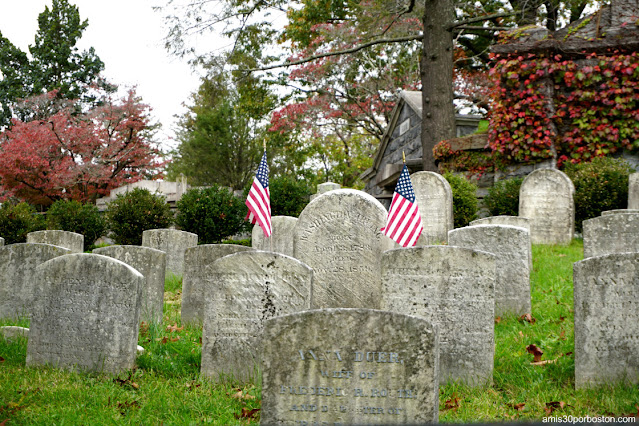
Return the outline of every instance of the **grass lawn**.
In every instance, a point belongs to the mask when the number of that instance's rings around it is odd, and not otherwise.
[[[241,385],[232,383],[214,384],[199,376],[201,345],[201,329],[182,327],[179,316],[181,283],[177,279],[166,283],[164,324],[160,327],[141,327],[139,342],[147,351],[137,358],[137,367],[131,372],[115,377],[98,374],[71,373],[47,368],[25,368],[26,339],[18,339],[11,344],[0,337],[0,426],[50,424],[238,424],[258,423],[259,419],[260,395],[259,384]],[[583,258],[582,242],[576,241],[568,247],[550,246],[533,246],[534,268],[531,277],[533,313],[531,318],[503,317],[495,321],[495,365],[493,386],[476,389],[450,383],[440,389],[440,422],[538,420],[546,416],[611,416],[636,415],[639,411],[639,387],[618,385],[588,390],[574,391],[574,347],[572,297],[572,263]],[[533,357],[525,348],[533,343],[543,351],[542,361],[550,361],[539,365],[532,365]],[[0,320],[0,325],[28,325],[27,321],[11,322]]]

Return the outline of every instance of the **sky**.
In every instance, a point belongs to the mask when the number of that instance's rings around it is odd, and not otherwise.
[[[153,10],[151,6],[164,4],[162,0],[111,0],[107,1],[85,0],[71,0],[68,2],[77,6],[82,20],[88,19],[89,24],[77,46],[82,52],[92,46],[105,65],[104,76],[111,82],[125,88],[136,86],[138,95],[142,97],[143,102],[151,106],[156,121],[163,125],[157,137],[164,152],[177,146],[174,136],[176,116],[186,112],[184,105],[189,99],[190,94],[196,91],[199,85],[199,75],[193,72],[187,61],[171,57],[163,46],[166,30],[163,26],[162,14]],[[23,51],[28,52],[28,46],[34,43],[38,16],[46,6],[51,7],[52,0],[0,0],[0,30],[4,36]],[[209,35],[193,42],[199,43],[198,49],[218,49],[224,47],[225,40]]]

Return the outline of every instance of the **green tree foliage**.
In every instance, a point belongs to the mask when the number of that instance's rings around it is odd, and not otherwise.
[[[443,176],[449,183],[451,187],[453,198],[453,207],[454,227],[457,228],[467,226],[469,223],[477,218],[478,203],[476,194],[477,186],[466,179],[462,176],[455,175],[451,173],[447,173]]]
[[[485,206],[493,216],[503,215],[518,216],[519,202],[519,193],[520,187],[523,181],[523,178],[513,178],[511,179],[503,180],[498,182],[488,190],[488,193],[483,200]]]
[[[116,199],[108,204],[106,214],[107,223],[110,230],[110,237],[118,244],[141,245],[143,231],[150,229],[160,229],[169,227],[173,222],[173,215],[163,196],[152,194],[148,189],[135,188],[125,194],[118,194]]]
[[[84,235],[84,251],[89,250],[96,240],[105,234],[107,228],[105,219],[98,210],[96,206],[89,203],[83,204],[74,200],[59,200],[52,204],[47,212],[46,221],[48,229],[58,229],[66,231],[78,233]]]
[[[203,189],[189,189],[177,203],[178,213],[176,217],[176,224],[180,229],[198,234],[198,243],[204,244],[218,243],[229,237],[247,229],[247,223],[244,219],[247,212],[247,208],[241,199],[233,195],[228,189],[216,185]]]
[[[26,243],[28,233],[45,229],[45,224],[44,217],[36,213],[35,208],[24,202],[18,203],[4,202],[0,208],[0,237],[4,238],[4,244]]]
[[[572,181],[575,187],[575,227],[577,232],[582,232],[582,224],[584,220],[599,216],[603,211],[627,208],[629,181],[629,174],[634,171],[625,160],[608,157],[598,157],[587,163],[566,166],[565,171]]]
[[[289,176],[280,176],[270,180],[269,185],[269,189],[271,197],[271,210],[273,215],[298,217],[302,210],[309,202],[311,191],[306,181],[302,180],[297,180]]]
[[[60,99],[80,99],[85,104],[91,104],[97,100],[90,90],[91,85],[110,91],[115,89],[98,76],[104,68],[104,64],[96,54],[93,48],[80,52],[76,45],[88,25],[88,20],[81,20],[78,8],[65,0],[54,0],[50,9],[48,5],[38,18],[38,27],[34,44],[29,46],[30,57],[14,45],[0,33],[0,103],[2,107],[0,114],[0,127],[9,125],[14,114],[24,122],[34,118],[34,111],[30,108],[22,106],[18,100],[56,90]],[[56,106],[52,103],[44,114],[49,115]]]

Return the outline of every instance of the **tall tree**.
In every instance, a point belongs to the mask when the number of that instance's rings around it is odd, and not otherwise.
[[[0,102],[2,109],[0,116],[0,127],[9,125],[13,115],[24,121],[33,118],[30,108],[21,108],[17,101],[21,99],[54,91],[60,99],[78,99],[84,104],[91,104],[97,100],[96,94],[91,89],[91,85],[112,91],[114,87],[106,83],[99,75],[104,68],[103,63],[92,48],[87,51],[80,52],[76,45],[88,25],[88,20],[81,20],[78,8],[65,0],[54,0],[50,9],[48,5],[38,18],[38,27],[34,44],[29,46],[29,55],[18,48],[0,33]]]

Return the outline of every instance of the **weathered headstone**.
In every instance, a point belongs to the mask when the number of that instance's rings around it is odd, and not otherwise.
[[[639,213],[628,213],[626,214],[611,214],[597,217],[583,221],[583,236],[584,258],[600,256],[613,253],[632,252],[639,252]]]
[[[245,246],[229,244],[205,244],[186,249],[184,259],[184,270],[182,288],[181,319],[183,323],[203,324],[204,320],[204,309],[206,300],[206,289],[212,279],[210,273],[210,268],[215,261],[225,256],[245,251],[252,251],[253,249]]]
[[[101,255],[81,253],[58,257],[39,266],[36,273],[37,298],[30,326],[26,365],[32,366],[49,364],[59,368],[118,374],[132,368],[135,362],[139,325],[140,304],[144,278],[138,271],[121,261]]]
[[[271,251],[294,257],[294,251],[293,247],[294,241],[294,231],[298,218],[287,216],[272,216],[272,235],[268,238],[265,237],[262,228],[256,224],[252,231],[252,247],[258,250]]]
[[[629,175],[629,183],[628,204],[628,209],[639,209],[639,173],[633,173]]]
[[[600,216],[604,216],[614,214],[629,214],[627,213],[635,214],[639,213],[639,209],[617,209],[613,210],[603,211]]]
[[[575,385],[576,389],[624,381],[639,384],[639,253],[618,253],[604,256],[589,258],[575,263],[573,268],[574,292]]]
[[[321,195],[329,191],[340,189],[341,189],[341,185],[336,183],[330,182],[324,182],[326,183],[318,184],[317,187],[317,191],[314,195],[313,193],[310,197],[310,201]]]
[[[47,244],[32,243],[28,244],[20,243],[0,247],[0,318],[10,318],[29,317],[33,308],[37,289],[34,275],[37,266],[56,257],[71,253],[68,249]]]
[[[380,261],[382,253],[393,246],[393,242],[379,231],[386,224],[387,212],[380,202],[365,192],[348,189],[341,189],[326,193],[310,202],[300,214],[295,231],[295,257],[311,267],[314,272],[313,308],[348,307],[380,308],[379,294],[381,289],[380,270]]]
[[[324,309],[277,317],[266,322],[264,333],[264,346],[262,360],[262,396],[261,425],[346,425],[429,424],[438,422],[439,394],[438,361],[438,330],[426,320],[406,315],[366,309]]]
[[[84,235],[78,233],[59,230],[44,230],[42,231],[35,231],[27,234],[27,243],[37,243],[54,245],[68,249],[73,253],[82,253],[84,250]]]
[[[165,276],[166,260],[166,254],[162,251],[146,247],[127,245],[116,245],[94,249],[93,253],[111,257],[119,260],[131,266],[140,272],[145,278],[145,284],[142,293],[142,298],[140,316],[140,320],[149,323],[161,323],[163,314]]]
[[[154,229],[143,231],[142,246],[154,248],[166,252],[166,274],[172,274],[176,276],[183,276],[184,253],[187,248],[197,246],[198,239],[197,235],[189,232],[172,229]]]
[[[411,179],[423,224],[423,228],[422,235],[416,245],[422,245],[446,243],[448,236],[448,231],[454,228],[453,217],[452,190],[447,180],[437,173],[425,171],[421,171],[411,175]]]
[[[530,271],[529,267],[530,249],[530,235],[527,229],[519,227],[504,225],[478,225],[455,229],[449,232],[449,245],[484,251],[495,255],[496,269],[495,296],[495,316],[511,314],[522,315],[531,312]]]
[[[0,246],[4,246],[4,242],[5,242],[4,238],[0,237]]]
[[[495,256],[488,253],[453,246],[426,246],[392,250],[385,253],[382,259],[382,309],[422,317],[438,326],[440,338],[440,383],[444,384],[449,380],[465,382],[472,387],[492,382],[494,355],[494,318],[496,269]]]
[[[310,309],[311,305],[313,273],[310,268],[297,260],[277,253],[258,251],[244,251],[216,260],[210,270],[211,281],[206,290],[206,301],[203,331],[201,373],[214,380],[220,377],[231,376],[238,380],[243,381],[254,378],[261,351],[261,338],[265,321],[273,317]]]
[[[521,216],[500,215],[498,216],[494,216],[478,219],[470,222],[469,226],[482,225],[506,225],[524,228],[530,233],[530,223],[529,219]],[[531,272],[533,267],[532,258],[532,243],[529,236],[528,238],[529,242],[529,254],[528,263],[529,269]]]
[[[524,180],[520,188],[519,207],[519,215],[530,220],[531,238],[532,244],[570,244],[574,235],[574,219],[575,215],[574,198],[574,185],[566,174],[558,170],[550,169],[538,169],[529,174]]]

